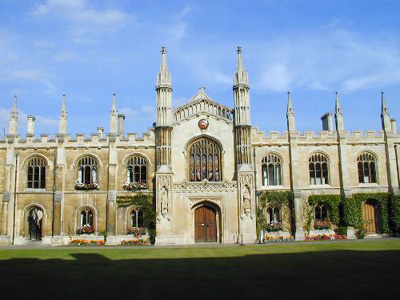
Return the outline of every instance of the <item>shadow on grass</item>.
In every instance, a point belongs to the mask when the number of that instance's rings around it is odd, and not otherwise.
[[[225,258],[175,259],[144,259],[110,260],[98,254],[71,254],[76,260],[60,260],[14,259],[0,261],[0,292],[4,299],[17,298],[43,298],[64,299],[73,297],[77,299],[115,298],[138,299],[161,299],[240,298],[244,299],[257,298],[312,298],[316,299],[329,298],[370,298],[375,297],[396,299],[400,292],[400,251],[329,251],[289,254],[250,255],[241,257]]]

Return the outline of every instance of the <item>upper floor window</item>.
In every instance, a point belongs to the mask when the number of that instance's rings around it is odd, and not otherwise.
[[[316,185],[329,184],[328,169],[328,160],[327,156],[321,153],[315,153],[309,158],[309,162],[310,184],[312,185]]]
[[[273,154],[268,154],[270,155],[265,156],[262,161],[262,182],[263,186],[274,186],[281,185],[281,160],[278,156]]]
[[[89,185],[90,184],[97,184],[97,160],[91,156],[85,156],[80,159],[80,160],[78,164],[78,182],[81,184]]]
[[[359,183],[375,183],[377,182],[376,173],[376,160],[375,156],[369,153],[363,153],[358,156],[357,162],[358,166],[358,171]]]
[[[46,169],[46,162],[44,158],[40,157],[34,157],[28,162],[27,175],[27,186],[28,188],[39,189],[45,189]]]
[[[221,149],[219,145],[214,141],[210,139],[206,138],[200,138],[192,143],[189,148],[189,175],[190,181],[201,181],[205,179],[212,181],[221,181]]]
[[[147,165],[146,161],[143,157],[137,156],[133,156],[128,160],[127,167],[127,182],[131,183],[135,182],[140,183],[146,183],[147,181]]]

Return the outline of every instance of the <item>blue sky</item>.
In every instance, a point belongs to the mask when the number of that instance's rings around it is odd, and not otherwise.
[[[321,130],[320,116],[329,111],[333,111],[335,91],[339,91],[344,112],[346,130],[380,130],[380,92],[384,90],[391,116],[400,118],[400,0],[358,1],[255,0],[241,1],[138,1],[116,0],[110,1],[68,0],[24,1],[0,0],[0,128],[8,129],[8,121],[13,95],[17,94],[20,113],[20,134],[26,133],[26,114],[37,115],[36,133],[57,133],[62,94],[68,94],[69,133],[92,133],[101,125],[108,131],[112,94],[117,92],[117,105],[120,113],[126,113],[126,132],[144,133],[155,120],[155,78],[159,67],[161,46],[167,46],[168,64],[172,75],[174,107],[183,104],[196,93],[200,85],[204,85],[210,97],[223,104],[233,107],[232,80],[236,62],[236,46],[242,45],[245,68],[249,71],[251,90],[252,124],[265,131],[286,129],[286,90],[292,92],[298,130]]]

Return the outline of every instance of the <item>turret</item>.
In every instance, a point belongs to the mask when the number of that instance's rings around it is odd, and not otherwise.
[[[344,123],[344,121],[342,109],[339,97],[338,92],[336,92],[335,103],[335,112],[336,130],[339,132],[341,132],[345,130]]]
[[[287,108],[286,116],[287,120],[287,127],[289,132],[295,132],[295,115],[293,106],[292,101],[292,97],[290,92],[287,92],[288,97]]]
[[[11,112],[9,122],[9,129],[8,134],[11,135],[18,135],[18,115],[19,115],[17,107],[17,96],[14,96],[13,103],[12,111]]]
[[[34,136],[35,134],[35,120],[36,120],[35,116],[31,115],[28,115],[27,118],[27,136]]]
[[[115,134],[115,136],[118,132],[118,111],[116,105],[116,98],[115,100],[116,95],[114,92],[112,102],[112,108],[110,112],[110,134]]]
[[[65,94],[63,95],[62,106],[59,121],[59,132],[57,132],[61,135],[66,135],[67,133],[67,126],[68,114],[66,108],[66,96]]]

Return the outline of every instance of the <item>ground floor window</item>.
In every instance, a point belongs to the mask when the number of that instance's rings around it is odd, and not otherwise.
[[[77,234],[90,234],[94,233],[94,215],[93,211],[89,208],[85,208],[81,210],[80,215],[80,226],[77,230]]]
[[[32,241],[40,241],[42,237],[42,227],[43,211],[39,208],[35,207],[30,210],[28,215],[29,233],[29,239]]]

